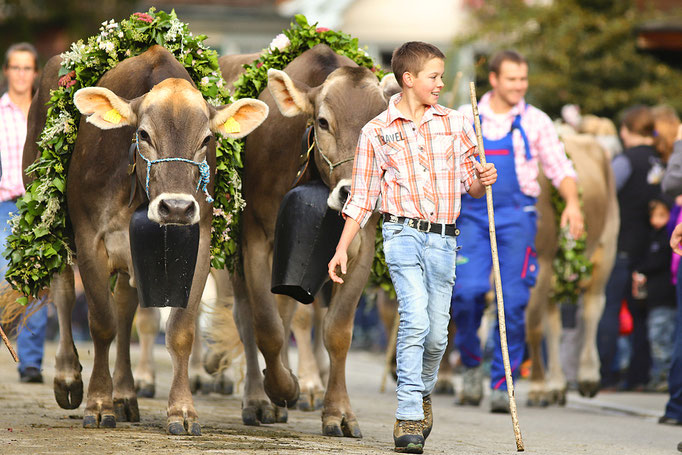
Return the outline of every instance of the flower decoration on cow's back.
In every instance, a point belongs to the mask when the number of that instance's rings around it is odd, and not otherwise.
[[[233,95],[234,99],[251,98],[257,98],[268,85],[267,70],[271,68],[282,70],[297,57],[304,52],[318,44],[326,44],[334,51],[351,59],[356,63],[371,70],[380,78],[385,74],[373,61],[364,49],[359,48],[358,40],[344,33],[309,24],[304,15],[296,15],[290,28],[277,35],[257,60],[244,66],[245,72],[235,81]],[[219,267],[223,264],[237,264],[238,258],[233,251],[225,251],[215,247],[215,242],[211,248],[211,259],[213,267]],[[230,220],[223,218],[220,222],[220,229],[231,231],[233,238],[239,235],[239,219],[234,217]],[[219,174],[215,182],[219,185],[224,177]],[[216,200],[223,196],[216,190]],[[214,226],[218,223],[214,219]]]
[[[40,158],[26,170],[36,179],[29,186],[25,195],[17,203],[18,214],[11,220],[13,233],[9,238],[5,255],[10,261],[6,277],[10,284],[25,295],[37,295],[50,284],[51,276],[72,262],[73,254],[70,248],[67,229],[65,197],[68,164],[77,137],[80,114],[73,104],[73,94],[82,87],[94,86],[104,73],[126,58],[138,55],[157,43],[169,50],[184,66],[204,97],[212,105],[223,105],[232,102],[219,70],[217,53],[204,45],[205,35],[193,36],[187,25],[179,20],[174,12],[168,13],[151,8],[147,13],[136,13],[119,23],[112,20],[102,23],[99,34],[73,44],[69,50],[63,53],[57,89],[52,91],[46,123],[38,141]],[[225,227],[236,218],[243,207],[240,178],[236,168],[241,166],[241,143],[218,135],[217,154],[218,184],[214,190],[222,196],[214,203],[214,208],[220,215],[214,217],[212,248],[235,252],[236,248],[235,239]]]

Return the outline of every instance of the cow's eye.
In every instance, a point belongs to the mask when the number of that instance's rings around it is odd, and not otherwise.
[[[318,120],[318,124],[320,128],[324,130],[328,130],[329,128],[329,124],[327,120],[323,117],[320,117]]]
[[[213,136],[209,135],[203,140],[201,148],[202,147],[204,147],[208,146],[212,137]]]
[[[144,141],[148,142],[150,141],[150,137],[148,133],[144,130],[143,129],[139,129],[138,132],[139,138],[143,140]]]

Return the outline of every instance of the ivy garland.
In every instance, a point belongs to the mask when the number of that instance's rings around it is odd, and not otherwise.
[[[553,279],[550,297],[554,303],[576,304],[581,290],[579,285],[591,276],[593,265],[585,255],[587,234],[583,233],[578,239],[574,239],[570,234],[568,226],[560,228],[560,219],[566,204],[556,188],[552,187],[551,201],[555,215],[555,222],[559,232],[559,247],[556,255],[552,262],[553,272]]]
[[[51,91],[46,123],[38,141],[40,158],[25,171],[36,177],[17,204],[17,213],[11,221],[12,229],[5,256],[10,260],[6,278],[11,285],[26,296],[36,296],[49,285],[52,275],[63,270],[65,264],[73,264],[73,253],[70,249],[67,228],[65,191],[68,165],[77,137],[80,115],[73,102],[74,92],[83,87],[94,86],[104,73],[124,59],[138,55],[156,43],[169,50],[187,70],[197,87],[208,102],[216,106],[227,104],[232,101],[219,69],[217,53],[204,45],[205,35],[193,36],[185,23],[179,21],[174,11],[169,14],[151,7],[147,13],[136,13],[118,23],[113,20],[103,22],[98,35],[90,37],[85,44],[82,40],[73,44],[68,52],[63,53],[58,89]],[[241,195],[241,179],[236,169],[241,167],[241,142],[217,135],[217,169],[211,252],[219,251],[226,256],[236,253],[236,243],[230,231],[244,205]],[[213,266],[232,266],[221,256],[213,259]],[[28,299],[24,296],[19,302],[25,303]]]

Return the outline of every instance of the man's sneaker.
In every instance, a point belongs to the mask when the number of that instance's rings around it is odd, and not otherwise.
[[[493,389],[490,396],[490,409],[492,413],[509,413],[510,409],[509,398],[507,390]]]
[[[26,367],[24,371],[20,373],[20,382],[25,383],[43,383],[43,378],[41,373],[39,369],[35,367]]]
[[[424,419],[421,421],[422,425],[422,429],[424,440],[428,437],[432,429],[433,423],[433,418],[431,396],[429,395],[423,397],[423,407]]]
[[[406,453],[414,453],[419,454],[423,453],[424,439],[422,431],[422,421],[418,420],[396,420],[393,433],[395,448],[395,452]]]
[[[474,367],[465,367],[462,377],[462,390],[455,403],[462,405],[469,405],[478,406],[483,396],[483,388],[482,384],[483,378],[483,372],[480,366]]]

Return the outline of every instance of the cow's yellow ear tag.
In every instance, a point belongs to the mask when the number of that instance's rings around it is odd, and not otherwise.
[[[240,126],[238,122],[233,118],[235,117],[230,117],[224,124],[223,126],[226,133],[229,134],[239,133],[240,131]]]
[[[103,119],[108,122],[111,123],[116,124],[120,123],[122,117],[116,109],[112,109],[110,110],[104,114]]]

